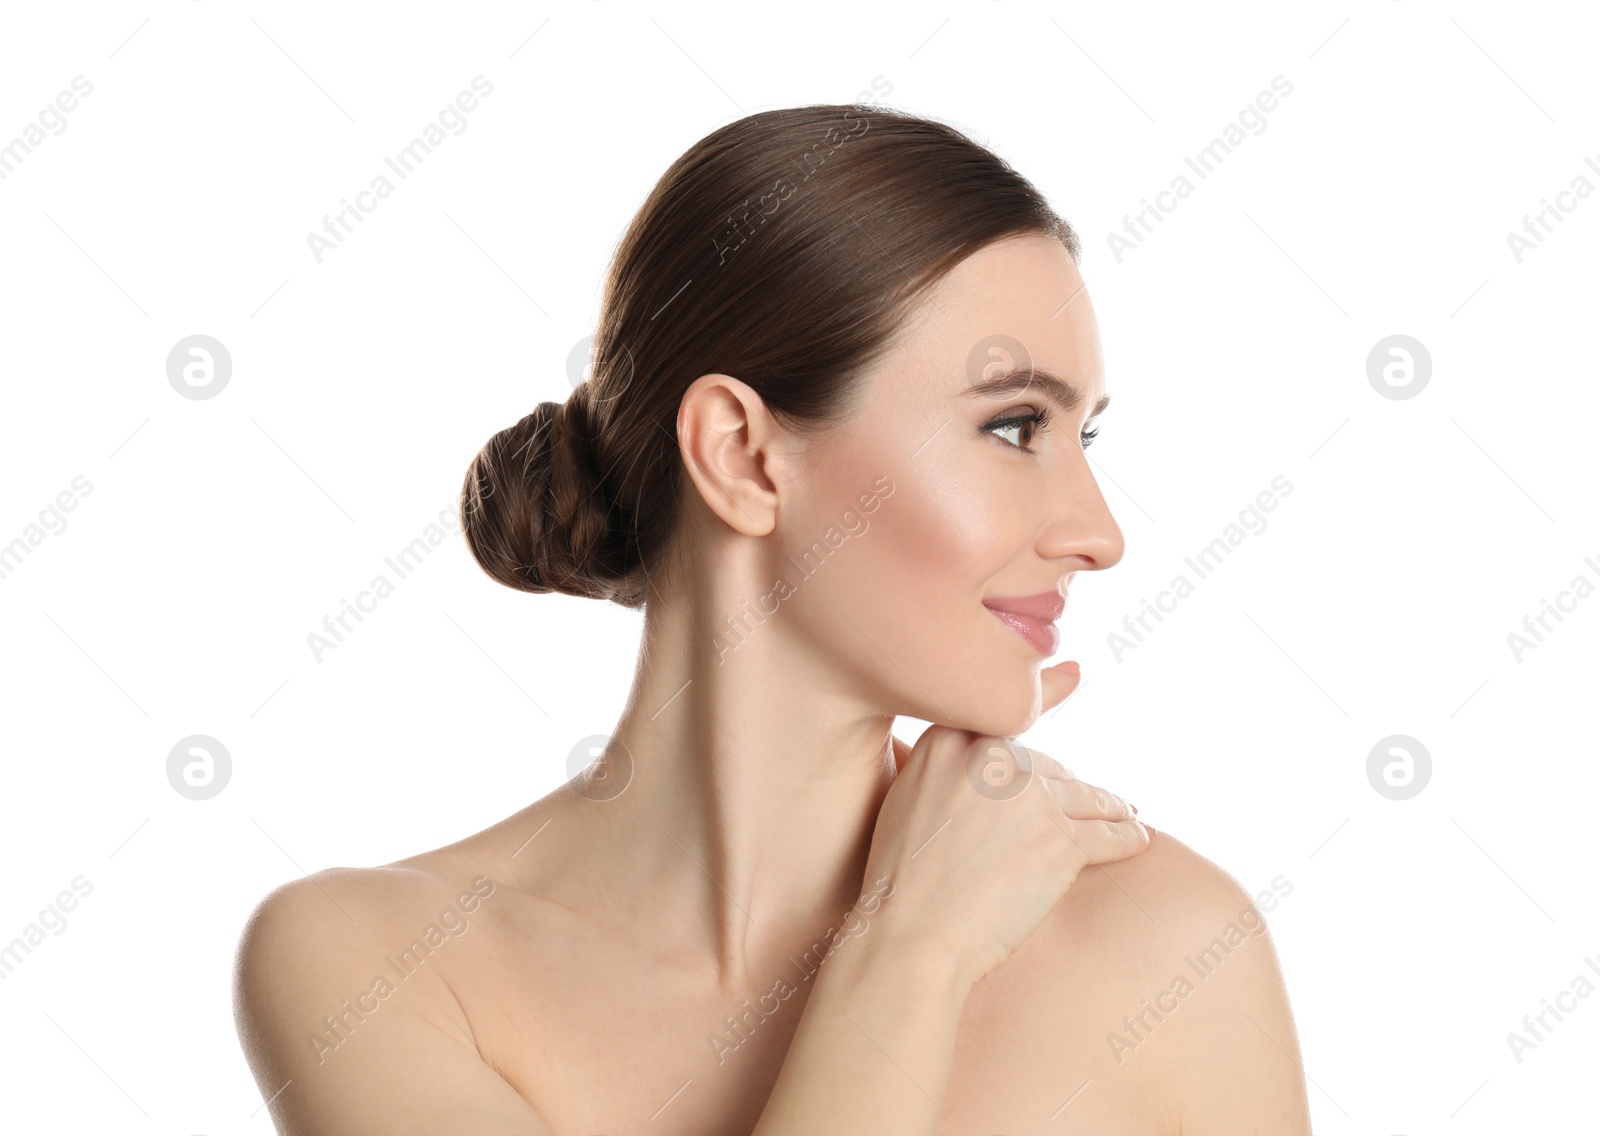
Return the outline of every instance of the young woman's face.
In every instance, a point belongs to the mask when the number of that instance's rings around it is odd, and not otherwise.
[[[867,692],[885,711],[999,735],[1019,734],[1039,714],[1039,669],[1060,661],[1049,616],[1030,622],[1001,618],[984,602],[1065,593],[1073,573],[1115,565],[1123,553],[1123,537],[1093,476],[1079,436],[1092,429],[1104,386],[1097,323],[1078,269],[1061,242],[1038,235],[992,244],[966,259],[931,290],[890,356],[866,378],[860,411],[830,436],[805,445],[804,480],[788,487],[773,548],[787,558],[774,566],[793,588],[781,602],[790,629],[842,664],[852,689]],[[997,381],[1011,368],[1020,373],[1010,388]]]

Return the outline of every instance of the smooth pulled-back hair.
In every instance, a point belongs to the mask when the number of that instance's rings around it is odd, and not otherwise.
[[[713,372],[735,376],[755,390],[781,424],[802,434],[826,429],[850,416],[859,379],[888,351],[917,297],[962,260],[994,240],[1033,232],[1053,236],[1078,260],[1079,239],[1034,187],[1002,159],[949,125],[874,105],[816,105],[754,113],[715,130],[690,147],[659,179],[621,239],[608,273],[594,345],[593,375],[564,402],[547,401],[491,438],[468,467],[461,500],[462,529],[475,559],[493,579],[522,590],[609,599],[640,608],[671,550],[683,470],[675,428],[681,398],[695,378]]]

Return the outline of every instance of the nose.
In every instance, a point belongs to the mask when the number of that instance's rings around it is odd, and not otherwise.
[[[1038,553],[1048,559],[1079,557],[1085,570],[1112,568],[1123,557],[1125,546],[1122,531],[1114,518],[1093,474],[1087,455],[1080,450],[1070,463],[1070,473],[1058,483],[1058,488],[1048,501],[1049,519],[1039,534]]]

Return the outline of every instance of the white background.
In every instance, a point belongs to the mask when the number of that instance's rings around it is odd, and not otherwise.
[[[642,615],[593,601],[516,593],[487,580],[453,536],[319,662],[306,638],[456,499],[467,462],[493,432],[570,389],[565,360],[592,326],[609,253],[654,180],[687,146],[726,121],[773,106],[851,101],[887,81],[889,104],[962,126],[1033,180],[1081,234],[1114,400],[1090,457],[1128,541],[1123,563],[1075,586],[1058,659],[1081,659],[1086,685],[1025,736],[1260,892],[1282,874],[1294,888],[1270,915],[1300,1031],[1317,1133],[1497,1133],[1592,1117],[1600,996],[1591,996],[1518,1062],[1506,1036],[1600,958],[1593,823],[1600,598],[1587,597],[1519,660],[1506,637],[1581,575],[1600,585],[1594,332],[1600,193],[1584,199],[1519,263],[1506,237],[1600,158],[1596,17],[1583,4],[1047,5],[568,6],[235,5],[188,3],[8,7],[0,27],[0,142],[19,134],[81,74],[94,88],[0,183],[4,400],[0,423],[0,544],[12,541],[80,474],[93,489],[0,583],[5,703],[0,944],[19,934],[80,874],[94,889],[0,984],[0,1105],[15,1130],[231,1134],[271,1130],[230,1021],[231,955],[247,912],[275,884],[327,866],[380,864],[475,832],[560,785],[575,741],[610,729],[626,696]],[[320,264],[305,239],[480,74],[494,92]],[[1133,651],[1116,657],[1107,639],[1281,473],[1293,493]],[[181,398],[165,375],[169,350],[192,333],[216,337],[233,360],[229,385],[212,399]],[[232,778],[211,800],[186,800],[167,781],[168,750],[193,733],[226,745]],[[1432,378],[1415,398],[1383,398],[1367,379],[1368,352],[1393,333],[1426,345]],[[1368,752],[1392,733],[1425,745],[1433,773],[1419,795],[1391,801],[1368,782]],[[1184,165],[1281,74],[1294,91],[1203,181]],[[1106,235],[1186,171],[1196,188],[1120,262]]]

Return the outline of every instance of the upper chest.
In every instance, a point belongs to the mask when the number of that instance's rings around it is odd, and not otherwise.
[[[446,977],[487,1060],[542,1111],[556,1136],[640,1130],[687,1136],[748,1133],[762,1112],[818,973],[791,955],[747,990],[728,993],[576,924],[542,918],[536,927],[512,920],[498,927]],[[1152,1136],[1172,1132],[1165,1071],[1169,1059],[1145,1016],[1146,1041],[1133,1050],[1111,1039],[1129,1036],[1123,1017],[1141,1012],[1139,976],[1047,924],[1013,958],[972,990],[963,1009],[938,1136],[990,1136],[998,1132]],[[884,1076],[902,1076],[886,1052]]]

